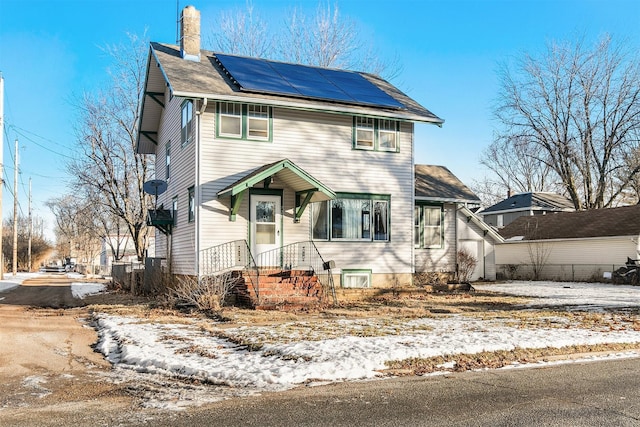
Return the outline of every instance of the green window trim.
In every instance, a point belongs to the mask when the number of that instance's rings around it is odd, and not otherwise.
[[[414,234],[414,247],[417,249],[444,249],[444,232],[445,214],[444,205],[438,204],[419,203],[414,206]],[[431,226],[427,224],[427,208],[432,215],[435,210],[439,210],[439,224],[435,226]],[[435,231],[437,227],[436,233],[439,237],[439,243],[426,244],[427,234],[426,230],[430,228]]]
[[[310,226],[311,239],[318,241],[378,243],[386,243],[391,241],[391,196],[378,194],[346,193],[336,193],[337,198],[324,202],[312,203]]]
[[[354,116],[352,128],[352,149],[368,151],[391,152],[400,152],[399,140],[400,136],[400,130],[399,121],[391,119],[375,118],[363,116]],[[390,146],[392,139],[393,143]]]
[[[341,288],[371,288],[372,281],[371,279],[372,273],[372,269],[342,269],[341,274]],[[366,281],[364,286],[356,286],[352,284],[357,283],[357,278],[361,279],[366,277]]]
[[[260,104],[251,104],[219,101],[216,105],[216,138],[225,139],[266,142],[272,142],[273,138],[273,110],[271,106],[267,106]],[[240,120],[238,132],[221,132],[222,128],[222,122],[224,117],[232,118],[236,117]],[[262,137],[256,135],[266,133],[266,136]],[[255,121],[255,125],[251,124]]]

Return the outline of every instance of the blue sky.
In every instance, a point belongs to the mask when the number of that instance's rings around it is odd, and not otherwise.
[[[487,174],[478,161],[484,148],[492,141],[493,127],[491,107],[498,90],[496,72],[498,64],[526,52],[539,53],[549,40],[574,40],[582,35],[591,41],[606,33],[640,48],[640,1],[634,0],[498,0],[474,1],[394,0],[339,0],[337,4],[343,16],[355,21],[362,37],[386,58],[397,56],[403,67],[402,74],[392,82],[419,102],[445,120],[443,128],[421,124],[416,127],[416,163],[445,165],[468,185]],[[3,217],[11,216],[13,206],[13,155],[15,138],[19,140],[20,159],[18,192],[21,212],[28,213],[28,180],[33,179],[33,214],[45,219],[48,228],[53,228],[53,219],[44,202],[68,192],[65,164],[75,145],[73,129],[76,119],[71,100],[84,91],[90,91],[105,81],[108,61],[99,47],[126,41],[126,32],[142,34],[145,30],[152,41],[175,43],[177,0],[0,0],[0,70],[5,80],[5,123],[4,146],[5,186],[3,201]],[[319,1],[252,0],[256,10],[267,22],[279,24],[282,16],[296,4],[312,14]],[[202,11],[203,35],[222,10],[245,8],[246,0],[204,1],[180,1],[180,8],[192,4]]]

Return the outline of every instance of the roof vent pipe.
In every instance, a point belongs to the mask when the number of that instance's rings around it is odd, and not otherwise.
[[[180,52],[183,59],[200,62],[200,12],[193,6],[189,5],[183,9],[180,20]]]

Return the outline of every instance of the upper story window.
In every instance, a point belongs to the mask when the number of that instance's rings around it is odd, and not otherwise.
[[[351,241],[388,241],[390,237],[389,229],[390,225],[389,217],[390,207],[389,196],[377,195],[351,195],[326,202],[314,203],[312,207],[312,236],[314,240]]]
[[[444,243],[443,222],[444,212],[440,206],[433,206],[423,205],[414,207],[414,219],[415,223],[414,230],[414,242],[416,248],[427,248],[431,249],[438,248],[442,248]]]
[[[242,137],[242,117],[241,104],[221,102],[219,105],[219,135],[224,136],[240,138]]]
[[[398,151],[398,122],[394,120],[384,119],[379,119],[367,117],[360,117],[356,116],[354,119],[354,148],[359,149],[396,152]]]
[[[356,148],[369,149],[374,149],[374,119],[366,117],[355,117],[355,144]]]
[[[185,145],[191,141],[192,135],[193,104],[192,100],[187,100],[182,103],[181,122],[181,141],[182,145]]]
[[[165,152],[165,179],[169,181],[170,175],[170,157],[171,143],[169,140],[166,145]]]
[[[243,104],[228,102],[218,102],[217,129],[217,136],[221,137],[251,140],[260,140],[267,141],[271,140],[272,115],[270,107],[262,105],[252,104]]]

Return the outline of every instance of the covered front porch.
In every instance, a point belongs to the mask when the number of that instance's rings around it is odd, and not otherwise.
[[[323,259],[315,244],[309,240],[310,230],[306,213],[310,203],[326,201],[337,198],[335,192],[309,173],[286,158],[250,171],[217,193],[218,200],[229,206],[228,222],[236,222],[241,217],[247,224],[245,235],[237,240],[209,247],[199,252],[199,276],[206,278],[232,268],[243,274],[237,292],[238,300],[252,306],[310,303],[324,301],[335,296],[331,271],[333,263]]]

